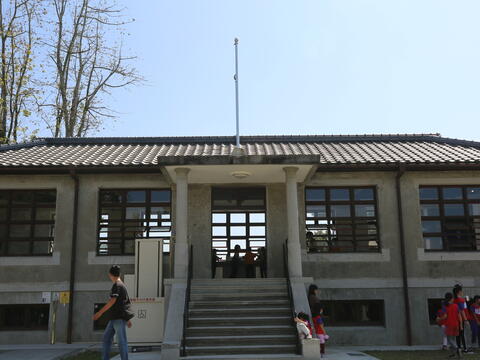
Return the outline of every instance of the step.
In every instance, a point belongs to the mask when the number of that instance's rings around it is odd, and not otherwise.
[[[274,345],[256,346],[252,345],[250,346],[244,345],[246,346],[223,346],[201,347],[186,347],[187,356],[198,355],[218,355],[249,354],[295,354],[297,350],[296,345]]]
[[[260,300],[271,300],[275,299],[288,300],[288,296],[287,292],[273,292],[259,293],[239,292],[234,294],[224,293],[215,294],[201,293],[191,293],[190,296],[191,301],[202,300],[209,300],[213,301],[218,300],[225,300],[227,299],[231,301],[244,300],[251,300],[255,299]]]
[[[263,354],[259,355],[251,354],[245,354],[241,355],[214,355],[192,356],[182,357],[182,359],[187,360],[274,360],[272,359],[279,360],[298,360],[303,359],[303,355],[281,354]]]
[[[270,317],[254,317],[232,318],[194,318],[188,319],[188,327],[209,326],[245,326],[249,325],[254,326],[259,324],[266,325],[292,325],[292,320],[291,316],[272,316]]]
[[[286,278],[233,278],[235,279],[229,278],[224,278],[220,279],[192,279],[192,285],[217,285],[215,284],[222,285],[234,285],[236,284],[252,286],[260,286],[266,284],[286,284]]]
[[[247,291],[251,293],[276,292],[287,292],[286,284],[280,284],[278,285],[273,285],[251,286],[246,286],[220,285],[216,286],[206,285],[196,285],[191,287],[191,293],[227,293],[243,292]]]
[[[270,326],[266,325],[258,326],[237,326],[233,327],[229,326],[201,326],[191,327],[186,329],[186,338],[199,336],[206,337],[229,336],[254,336],[261,335],[259,336],[278,335],[287,335],[296,334],[296,328],[291,324],[287,325],[278,325]]]
[[[249,335],[241,336],[220,336],[212,337],[206,336],[186,337],[186,346],[192,347],[208,346],[206,347],[219,346],[228,346],[251,345],[297,345],[297,336],[290,334],[288,335],[267,335],[253,336]]]
[[[271,299],[267,301],[263,300],[252,299],[244,299],[242,300],[237,300],[233,301],[229,300],[209,301],[203,301],[199,300],[195,301],[190,301],[189,308],[192,309],[207,309],[212,307],[217,308],[230,309],[239,307],[246,308],[250,307],[255,308],[275,308],[290,307],[290,301],[287,299]]]
[[[290,308],[286,307],[280,308],[245,308],[241,307],[231,308],[227,309],[218,307],[219,308],[203,309],[190,309],[189,314],[189,318],[196,318],[200,317],[211,318],[231,318],[244,317],[267,316],[291,316],[292,313]]]

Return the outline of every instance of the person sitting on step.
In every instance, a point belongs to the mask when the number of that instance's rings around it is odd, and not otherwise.
[[[295,323],[296,321],[296,326],[299,338],[302,340],[303,339],[310,339],[312,338],[312,334],[311,327],[309,320],[309,316],[305,313],[304,312],[300,312],[294,319]]]

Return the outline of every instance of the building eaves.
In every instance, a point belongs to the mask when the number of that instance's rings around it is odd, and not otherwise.
[[[89,168],[153,168],[162,165],[201,164],[278,164],[282,163],[317,164],[321,166],[396,166],[400,164],[433,165],[480,164],[480,142],[444,138],[437,134],[390,134],[366,135],[289,135],[245,136],[240,139],[246,156],[233,158],[232,151],[236,145],[234,136],[214,137],[153,137],[131,138],[43,138],[24,144],[0,146],[0,168]]]

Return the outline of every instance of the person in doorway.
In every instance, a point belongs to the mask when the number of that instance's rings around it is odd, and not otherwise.
[[[456,284],[453,289],[454,302],[458,307],[460,313],[462,325],[460,329],[459,335],[457,337],[457,344],[458,348],[462,350],[463,353],[472,353],[471,349],[467,348],[465,336],[465,327],[468,322],[468,319],[466,311],[467,309],[466,301],[464,297],[463,290],[462,286],[460,284]]]
[[[306,247],[308,252],[316,252],[317,250],[315,246],[314,245],[315,241],[313,233],[314,232],[308,231],[306,233]]]
[[[320,303],[319,294],[320,291],[319,290],[317,285],[313,284],[312,283],[309,287],[308,294],[308,299],[311,312],[313,312],[314,305],[317,303]]]
[[[232,278],[236,278],[238,273],[238,269],[241,263],[240,256],[241,247],[239,245],[235,245],[234,250],[234,254],[231,260],[231,272],[230,277]]]
[[[323,316],[323,309],[320,303],[315,303],[313,307],[312,315],[312,319],[315,330],[316,335],[320,342],[320,352],[322,359],[325,355],[325,344],[329,337],[326,332],[324,325]]]
[[[130,328],[132,325],[130,319],[134,316],[130,309],[130,301],[126,287],[120,278],[120,267],[116,265],[113,265],[108,272],[108,276],[113,283],[110,294],[110,300],[93,316],[93,320],[97,320],[108,311],[109,321],[103,335],[102,356],[102,360],[109,360],[110,356],[111,347],[114,335],[116,334],[121,360],[128,360],[128,345],[126,333],[126,327]]]
[[[452,293],[446,293],[444,303],[445,309],[445,313],[440,319],[445,321],[445,333],[447,337],[448,344],[450,348],[451,353],[450,357],[461,357],[461,349],[457,346],[457,342],[456,340],[463,326],[463,322],[461,314],[458,306],[454,302],[454,297]]]
[[[244,256],[244,260],[246,272],[246,277],[249,278],[254,278],[256,277],[255,270],[255,260],[256,256],[252,251],[251,247],[247,247],[246,252]]]
[[[263,247],[259,249],[258,258],[258,262],[260,269],[260,273],[262,278],[266,278],[267,276],[266,267],[267,269],[267,256],[265,247]]]
[[[471,314],[472,319],[470,321],[470,325],[472,332],[472,347],[476,342],[477,346],[477,349],[480,349],[480,297],[479,295],[475,295],[470,306],[469,305],[469,310]]]
[[[218,262],[222,259],[221,258],[217,256],[217,249],[214,249],[213,247],[211,257],[211,262],[212,278],[213,280],[216,276],[216,270]]]

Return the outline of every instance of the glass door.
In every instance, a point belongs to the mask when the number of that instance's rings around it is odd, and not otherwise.
[[[229,267],[229,264],[234,255],[235,247],[240,246],[240,257],[243,258],[248,247],[252,249],[253,254],[258,255],[260,248],[266,248],[266,221],[265,188],[261,187],[244,187],[240,188],[226,187],[214,187],[212,191],[212,255],[214,254],[219,258],[217,266],[223,266],[224,270]]]
[[[249,246],[254,254],[258,253],[259,249],[266,246],[266,215],[265,211],[222,211],[222,212],[212,212],[212,248],[216,250],[218,256],[224,261],[233,256],[234,250],[236,245],[240,246],[242,255]]]

